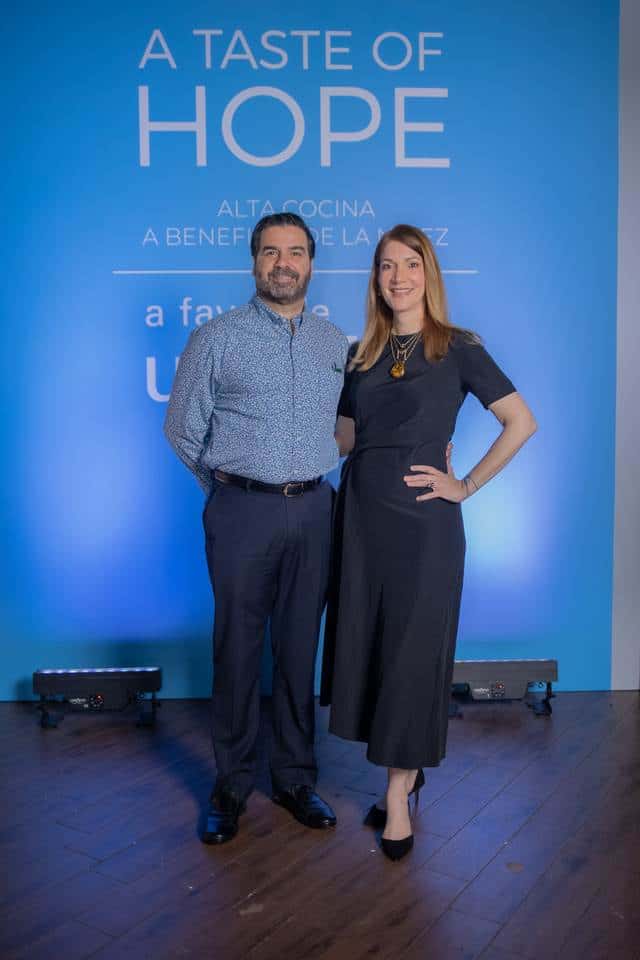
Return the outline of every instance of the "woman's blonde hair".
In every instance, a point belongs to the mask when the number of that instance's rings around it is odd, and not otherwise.
[[[447,354],[451,341],[457,333],[473,341],[479,340],[474,334],[454,326],[449,322],[445,289],[440,268],[431,242],[421,230],[411,225],[401,224],[395,226],[383,234],[376,247],[367,291],[366,320],[365,330],[348,369],[368,370],[378,361],[389,338],[393,317],[393,313],[383,298],[378,278],[383,248],[390,241],[399,241],[417,253],[423,261],[425,280],[424,317],[423,339],[425,358],[431,362],[439,361]]]

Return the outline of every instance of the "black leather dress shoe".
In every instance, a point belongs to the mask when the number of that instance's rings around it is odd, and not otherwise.
[[[238,833],[238,818],[246,809],[245,801],[229,791],[221,791],[212,796],[207,814],[206,824],[201,837],[202,841],[207,844],[222,844],[232,839]]]
[[[272,796],[273,802],[284,807],[301,823],[308,827],[320,829],[336,826],[336,817],[332,808],[314,792],[313,788],[307,785],[295,785],[284,790],[276,790]]]

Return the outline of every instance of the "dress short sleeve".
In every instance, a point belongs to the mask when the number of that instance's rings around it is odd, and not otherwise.
[[[344,417],[355,419],[351,395],[354,375],[354,371],[347,371],[345,368],[345,375],[344,382],[338,405],[337,414]],[[345,366],[347,367],[351,361],[357,350],[358,344],[357,342],[350,345]]]
[[[460,372],[461,380],[465,392],[470,392],[478,398],[485,408],[494,402],[516,391],[516,387],[481,344],[463,340],[459,337],[455,343],[454,348]]]

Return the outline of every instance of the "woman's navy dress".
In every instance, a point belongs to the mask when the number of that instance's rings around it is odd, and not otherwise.
[[[334,568],[328,606],[321,702],[331,704],[330,731],[340,737],[368,742],[368,759],[375,764],[409,769],[438,765],[445,754],[450,693],[464,565],[465,539],[460,505],[441,499],[415,502],[423,490],[406,486],[403,479],[412,464],[427,465],[446,471],[446,447],[453,434],[458,411],[470,391],[486,406],[516,390],[482,346],[458,334],[443,361],[428,363],[420,343],[407,361],[405,378],[394,380],[389,372],[393,363],[388,344],[378,362],[368,371],[347,374],[338,413],[355,420],[356,445],[344,465],[336,505]]]

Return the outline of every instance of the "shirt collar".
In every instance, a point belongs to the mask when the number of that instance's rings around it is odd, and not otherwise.
[[[289,319],[280,314],[265,303],[259,295],[255,294],[251,301],[261,316],[263,316],[278,325],[289,325]],[[299,328],[302,321],[308,317],[309,313],[306,309],[306,303],[301,313],[292,318],[297,328]]]

